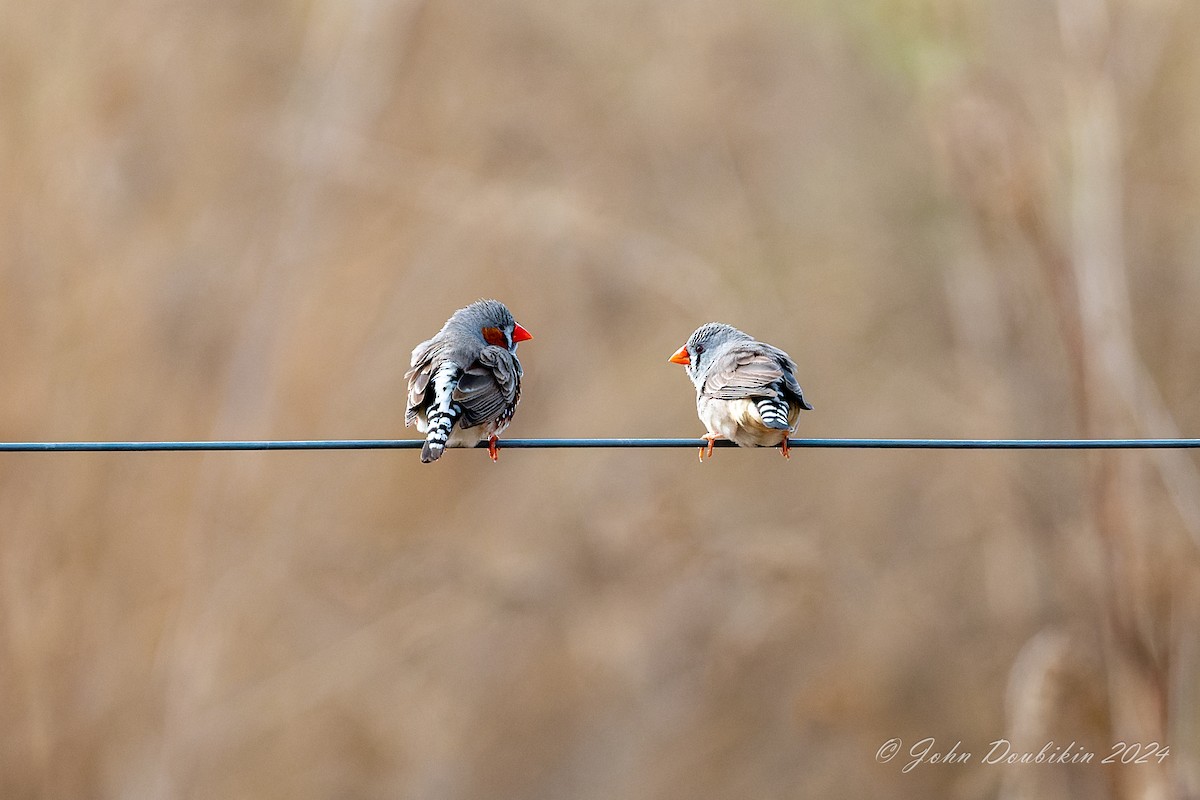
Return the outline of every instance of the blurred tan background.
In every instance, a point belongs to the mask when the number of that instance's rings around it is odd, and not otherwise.
[[[410,351],[456,308],[484,295],[503,298],[536,339],[521,347],[526,393],[509,436],[688,436],[700,434],[690,382],[666,358],[704,320],[726,320],[791,352],[813,405],[801,436],[1164,436],[1200,433],[1200,45],[1200,5],[1184,0],[869,0],[394,2],[379,0],[4,3],[0,3],[0,440],[404,437],[403,377]],[[0,798],[1174,798],[1200,795],[1200,470],[1192,453],[797,451],[789,464],[775,453],[722,450],[703,467],[690,451],[504,451],[496,467],[478,450],[423,467],[414,451],[173,454],[16,454],[0,457]],[[1117,741],[1170,744],[1162,764],[1012,767],[979,763],[1000,736],[1022,749],[1074,742],[1104,758]],[[970,765],[876,764],[875,753],[891,737],[974,753]]]

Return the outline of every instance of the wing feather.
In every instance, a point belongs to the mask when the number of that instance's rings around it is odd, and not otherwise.
[[[790,401],[795,400],[801,408],[811,410],[795,377],[796,363],[783,351],[759,341],[735,345],[716,359],[708,370],[702,392],[717,399],[734,400],[744,398],[773,397],[781,394]]]
[[[411,369],[404,375],[408,380],[408,388],[405,421],[406,426],[410,425],[416,420],[419,410],[426,404],[426,393],[433,371],[433,363],[437,348],[433,339],[420,343],[413,351],[411,359]]]
[[[761,345],[748,344],[734,346],[715,360],[706,375],[703,392],[711,397],[730,400],[751,397],[766,397],[775,394],[770,387],[784,376],[784,371],[778,359],[764,350]]]
[[[453,398],[462,405],[464,411],[462,427],[470,427],[497,419],[519,400],[521,368],[514,355],[504,348],[496,346],[489,346],[484,348],[477,359],[462,375],[453,393]]]

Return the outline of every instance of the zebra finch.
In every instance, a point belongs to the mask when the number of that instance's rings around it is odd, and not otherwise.
[[[532,338],[528,331],[516,322],[508,307],[496,300],[480,300],[454,312],[439,332],[413,349],[410,369],[406,374],[408,389],[405,424],[416,422],[418,430],[427,435],[420,455],[423,464],[437,460],[448,446],[471,446],[486,439],[491,460],[498,461],[497,443],[499,436],[510,424],[520,397],[522,369],[516,355],[518,343]]]
[[[795,376],[796,364],[784,351],[760,341],[729,325],[713,322],[700,326],[668,361],[683,365],[697,390],[697,413],[706,429],[707,448],[700,447],[700,458],[711,457],[715,440],[725,438],[743,447],[779,445],[784,456],[790,459],[788,437],[796,428],[801,410],[812,410],[812,406],[806,401]]]

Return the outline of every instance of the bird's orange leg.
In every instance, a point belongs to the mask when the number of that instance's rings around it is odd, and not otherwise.
[[[781,446],[781,452],[785,459],[790,460],[790,450],[789,439],[786,434],[782,441]]]
[[[715,440],[725,438],[718,434],[707,434],[701,438],[703,438],[708,442],[707,447],[701,446],[698,453],[699,459],[703,464],[703,462],[706,456],[710,459],[712,458]]]
[[[494,464],[498,461],[498,437],[494,435],[488,439],[488,449],[489,455]]]

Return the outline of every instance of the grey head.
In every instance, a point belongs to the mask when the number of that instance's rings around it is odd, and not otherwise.
[[[675,363],[683,364],[689,377],[697,387],[701,386],[708,371],[716,359],[732,345],[754,341],[753,337],[725,323],[711,322],[703,325],[695,330],[684,345],[670,360]]]
[[[533,338],[515,319],[509,310],[502,302],[492,299],[482,299],[454,312],[444,325],[440,335],[448,334],[486,345],[493,345],[505,348],[515,354],[519,342]]]

